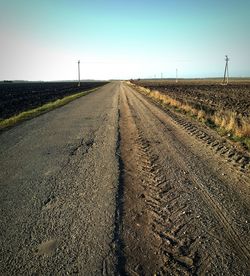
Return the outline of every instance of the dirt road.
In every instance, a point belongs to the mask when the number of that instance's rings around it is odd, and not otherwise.
[[[179,123],[187,120],[183,117],[170,111],[164,112],[140,94],[132,89],[124,86],[121,90],[120,107],[121,118],[120,122],[122,157],[124,164],[124,213],[122,235],[126,260],[125,270],[131,275],[197,275],[248,275],[250,255],[249,222],[250,214],[249,175],[246,171],[237,169],[237,165],[227,159],[222,155],[215,154],[203,140],[189,134]]]
[[[92,275],[249,275],[250,251],[250,192],[249,171],[230,158],[226,158],[217,147],[220,142],[209,144],[203,135],[218,138],[212,131],[196,126],[203,133],[202,138],[187,130],[189,120],[171,111],[164,111],[123,82],[116,82],[107,85],[92,94],[71,103],[66,106],[24,123],[0,135],[1,188],[1,252],[0,273],[4,275],[24,274],[61,275],[69,274]]]

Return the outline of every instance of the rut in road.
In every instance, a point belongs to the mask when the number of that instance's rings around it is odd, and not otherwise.
[[[120,120],[121,140],[121,152],[124,165],[123,175],[124,189],[124,210],[121,233],[124,244],[125,266],[126,272],[131,275],[183,275],[206,274],[243,275],[247,274],[250,257],[249,248],[249,228],[247,220],[249,216],[249,206],[244,198],[234,191],[240,181],[236,173],[228,179],[221,178],[213,166],[228,166],[224,164],[207,162],[202,146],[197,142],[166,114],[139,94],[126,86],[122,86],[120,100],[121,116]],[[194,148],[202,154],[196,155]],[[217,162],[217,158],[211,161]]]
[[[247,261],[250,257],[250,252],[246,245],[245,247],[244,241],[242,241],[240,237],[231,225],[230,221],[227,218],[224,214],[224,212],[222,208],[219,203],[215,200],[213,198],[207,190],[200,179],[194,174],[190,174],[189,176],[193,182],[194,183],[196,184],[199,189],[200,192],[202,197],[204,197],[205,201],[209,202],[210,206],[212,207],[215,214],[227,230],[227,235],[229,235],[230,240],[235,242],[234,243],[235,247],[242,253],[243,256]],[[188,170],[188,166],[184,160],[180,158],[181,152],[177,148],[175,149],[178,154],[179,155],[174,155],[173,158],[176,158],[177,163],[185,170],[187,171]],[[164,119],[158,114],[150,109],[153,115],[165,126]],[[151,108],[146,104],[148,103],[145,103],[148,108]],[[143,103],[142,99],[140,101]]]

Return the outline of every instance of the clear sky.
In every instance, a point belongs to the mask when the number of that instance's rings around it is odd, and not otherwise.
[[[229,72],[231,76],[250,76],[250,0],[155,0],[54,0],[0,0],[0,79],[51,80],[72,80],[77,78],[77,60],[81,59],[81,79],[94,79],[160,77],[161,73],[166,77],[174,77],[176,67],[180,77],[210,77],[223,75],[225,53],[230,57]]]

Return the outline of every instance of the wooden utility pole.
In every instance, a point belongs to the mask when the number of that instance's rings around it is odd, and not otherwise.
[[[228,63],[229,59],[227,55],[225,55],[225,59],[226,63],[225,66],[224,75],[223,84],[228,84],[229,80],[229,76]]]
[[[78,60],[78,87],[80,87],[80,60]]]

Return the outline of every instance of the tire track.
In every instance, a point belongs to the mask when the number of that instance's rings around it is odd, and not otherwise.
[[[163,107],[166,114],[174,121],[179,125],[183,127],[188,133],[203,142],[207,145],[217,154],[221,156],[230,162],[242,172],[249,171],[250,167],[250,156],[242,151],[237,149],[234,145],[230,144],[225,138],[218,137],[218,134],[216,137],[210,133],[203,127],[194,122],[192,122],[185,117],[180,114],[174,112],[165,105],[163,105],[151,98],[150,100],[154,102],[158,106],[161,108]]]
[[[199,190],[203,197],[205,202],[209,202],[210,205],[213,209],[217,218],[224,226],[226,230],[227,231],[225,231],[234,245],[242,255],[245,259],[246,261],[250,261],[250,250],[246,247],[244,242],[242,241],[240,237],[231,225],[231,223],[224,214],[224,212],[221,206],[216,201],[208,192],[200,180],[197,176],[193,174],[189,174],[189,176],[193,182],[194,183],[199,187]],[[145,104],[142,100],[137,97],[145,107],[149,109],[152,113],[161,123],[165,125],[165,123],[153,110],[149,108],[149,106]],[[184,159],[178,158],[177,161],[181,166],[184,170],[188,171],[190,170],[189,168],[183,160]],[[217,140],[216,143],[212,146],[218,146],[219,142]],[[181,156],[181,152],[178,152],[180,157]],[[178,151],[180,150],[176,149],[174,149]]]
[[[164,205],[172,200],[178,202],[178,196],[176,196],[178,192],[172,187],[167,185],[164,174],[160,174],[159,165],[156,163],[158,159],[156,155],[152,154],[149,141],[146,141],[144,132],[136,125],[138,136],[137,140],[142,168],[143,174],[146,175],[146,180],[143,184],[145,192],[142,196],[145,200],[148,211],[151,215],[153,222],[150,226],[156,238],[161,240],[161,243],[165,246],[161,246],[159,255],[163,256],[164,262],[158,269],[158,275],[164,275],[167,273],[171,273],[178,272],[183,274],[190,273],[195,273],[198,269],[198,259],[197,247],[191,246],[191,242],[186,248],[185,253],[184,251],[183,241],[179,240],[174,232],[174,228],[175,223],[173,217],[179,217],[176,213],[182,213],[186,206],[183,206],[177,210],[173,209],[177,211],[172,213],[172,223],[169,222],[169,233],[164,230],[166,226],[165,220],[171,213],[164,208]],[[137,117],[130,105],[130,109],[133,118]],[[164,194],[168,194],[171,200],[168,200]],[[192,224],[192,220],[188,220],[187,224]],[[156,221],[162,221],[160,223]],[[162,224],[162,227],[158,226]],[[182,223],[187,223],[182,221]]]
[[[144,196],[147,205],[152,215],[152,219],[151,228],[157,238],[161,240],[161,253],[164,258],[164,264],[160,269],[160,275],[168,273],[199,274],[208,271],[221,271],[228,274],[231,260],[229,249],[230,251],[235,246],[238,257],[237,262],[242,257],[244,266],[249,260],[249,249],[231,223],[220,204],[209,193],[198,176],[191,172],[190,168],[181,157],[182,153],[175,148],[171,149],[171,145],[166,145],[166,142],[162,141],[163,146],[161,153],[157,152],[157,143],[153,141],[157,139],[151,130],[151,136],[149,136],[151,124],[147,124],[144,110],[147,109],[149,114],[165,128],[171,129],[162,119],[159,115],[155,113],[147,102],[130,90],[130,97],[126,99],[138,131],[138,142],[140,149],[143,164],[142,169],[146,172],[148,181],[144,184],[147,191]],[[162,168],[166,167],[166,161],[162,156],[164,151],[175,164],[176,168],[190,173],[184,177],[184,181],[178,181],[178,172],[175,176],[169,167],[169,171],[164,171]],[[225,244],[227,248],[219,249],[218,244],[221,240]],[[215,221],[219,221],[224,230],[222,235],[218,226]],[[229,246],[224,239],[225,234],[231,245]],[[177,184],[172,182],[170,177],[175,177]],[[201,216],[207,220],[205,224]],[[209,215],[203,215],[209,210]],[[206,230],[206,223],[210,226]],[[215,256],[211,256],[214,252],[216,252]],[[218,232],[213,234],[214,229]],[[200,229],[196,230],[198,224]],[[206,207],[202,205],[206,202]],[[163,149],[165,145],[167,149]],[[209,251],[206,249],[210,247]]]
[[[181,197],[177,193],[175,188],[166,186],[166,182],[161,178],[165,177],[159,173],[159,168],[154,161],[150,160],[150,145],[142,138],[140,138],[141,150],[143,151],[145,160],[147,160],[150,165],[144,169],[148,173],[151,185],[148,188],[148,194],[146,197],[146,202],[154,218],[154,222],[152,225],[152,230],[156,236],[161,239],[163,246],[161,248],[161,254],[165,256],[165,264],[159,269],[164,276],[167,273],[182,273],[184,274],[189,273],[194,274],[199,269],[198,258],[199,254],[197,249],[194,245],[194,243],[198,243],[198,238],[193,239],[192,243],[189,243],[178,238],[179,234],[176,229],[185,228],[183,227],[190,228],[192,223],[193,217],[187,221],[181,216],[186,213],[187,206],[184,204],[180,206],[179,202]],[[140,137],[144,135],[143,131],[139,130]],[[169,204],[168,211],[163,207],[166,207],[166,202]],[[162,194],[162,189],[166,196],[163,197],[159,195]],[[158,187],[162,185],[161,189],[154,187]],[[168,192],[165,191],[167,187]],[[167,220],[169,223],[165,224]]]

